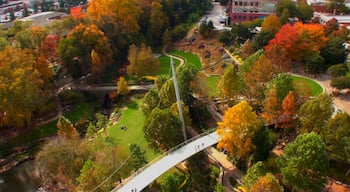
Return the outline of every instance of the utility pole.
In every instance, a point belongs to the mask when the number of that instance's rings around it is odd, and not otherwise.
[[[172,71],[173,76],[173,80],[175,91],[177,102],[178,109],[181,123],[182,123],[182,129],[184,140],[186,141],[187,139],[185,126],[185,122],[184,120],[182,108],[180,96],[179,91],[176,75],[175,67],[174,66],[173,58],[170,54],[170,59],[171,59],[170,63]]]

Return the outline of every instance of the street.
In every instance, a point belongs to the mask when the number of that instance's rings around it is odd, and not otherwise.
[[[207,21],[211,20],[213,22],[214,26],[217,30],[231,30],[231,28],[230,27],[226,27],[225,28],[224,23],[220,23],[220,19],[222,15],[223,16],[224,9],[222,7],[219,3],[220,2],[212,2],[213,6],[213,9],[210,11],[208,12],[210,13],[204,16],[207,16]]]

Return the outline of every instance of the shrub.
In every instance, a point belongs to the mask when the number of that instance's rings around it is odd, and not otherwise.
[[[350,88],[350,78],[343,76],[344,77],[339,77],[332,80],[331,82],[331,86],[340,90]]]
[[[59,93],[60,100],[61,98],[62,103],[69,104],[74,104],[79,103],[84,101],[84,97],[82,93],[80,92],[75,91],[71,90],[66,90]]]
[[[347,66],[344,64],[337,64],[332,66],[327,69],[327,74],[331,75],[333,77],[338,77],[345,76],[348,71]]]

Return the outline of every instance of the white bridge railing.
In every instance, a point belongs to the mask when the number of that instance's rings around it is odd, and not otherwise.
[[[176,165],[189,157],[218,142],[219,136],[215,133],[216,127],[215,129],[211,129],[201,134],[191,138],[176,146],[165,152],[150,162],[146,165],[135,172],[124,181],[111,191],[113,192],[119,191],[122,192],[136,192],[140,191],[147,186],[157,178],[165,172]]]

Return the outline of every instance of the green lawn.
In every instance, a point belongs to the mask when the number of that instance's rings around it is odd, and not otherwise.
[[[350,72],[347,72],[346,76],[349,78],[350,78]]]
[[[182,57],[186,58],[188,64],[189,64],[193,65],[196,69],[201,70],[202,68],[202,66],[199,58],[198,55],[193,54],[191,53],[180,51],[171,51],[171,54],[177,55]]]
[[[170,61],[170,57],[169,57],[165,55],[161,55],[159,58],[160,64],[160,68],[158,72],[157,71],[157,75],[171,75]],[[180,63],[180,61],[176,59],[174,59],[175,66],[178,66]]]
[[[292,76],[293,82],[297,84],[306,85],[311,89],[311,92],[312,96],[315,96],[322,93],[323,91],[323,89],[319,84],[312,80],[304,77],[294,76]]]
[[[141,149],[146,150],[147,159],[150,160],[154,159],[158,154],[152,149],[148,147],[148,144],[143,135],[143,128],[145,120],[145,116],[141,110],[140,106],[141,104],[141,100],[135,100],[130,103],[123,109],[121,118],[118,123],[107,129],[108,134],[112,137],[116,138],[117,142],[119,146],[124,146],[128,152],[129,150],[129,145],[133,143],[140,145]],[[125,125],[127,128],[127,130],[122,130],[120,126]]]
[[[217,83],[219,79],[219,76],[209,76],[206,80],[206,86],[208,87],[209,91],[209,95],[213,97],[214,97],[218,96]]]

